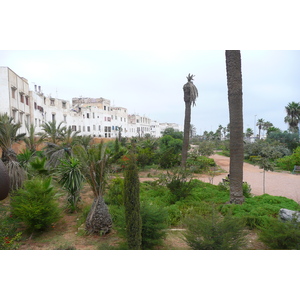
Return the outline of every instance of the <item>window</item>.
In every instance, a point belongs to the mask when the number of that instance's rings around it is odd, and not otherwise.
[[[64,121],[66,124],[67,120],[67,116],[66,115],[62,116],[64,117]]]
[[[93,125],[93,129],[95,132],[96,128],[96,125]]]
[[[37,128],[37,118],[35,118],[35,125]]]
[[[25,97],[26,101],[26,105],[29,105],[29,96],[27,96]]]
[[[55,106],[55,99],[51,98],[53,99],[50,99],[50,104],[51,106]]]
[[[62,102],[62,108],[65,109],[66,107],[66,102]]]
[[[90,126],[87,126],[87,131],[90,132]]]
[[[104,106],[104,110],[106,110],[106,106]]]
[[[21,103],[24,103],[24,94],[22,93],[20,93],[20,99]]]
[[[99,129],[97,130],[101,131],[101,125],[99,125]]]
[[[23,112],[20,112],[19,115],[19,122],[22,123],[23,123]]]
[[[76,126],[74,125],[72,125],[72,131],[76,131]]]
[[[77,131],[81,132],[81,125],[79,125],[79,130]]]
[[[38,103],[34,102],[34,109],[37,109],[37,104]]]
[[[52,114],[52,122],[56,121],[55,120],[55,114]]]
[[[90,117],[88,112],[87,114],[87,118],[89,118]]]
[[[83,132],[85,132],[85,126],[83,126]]]
[[[93,111],[93,118],[95,118],[95,113]]]
[[[17,118],[16,120],[17,114],[17,110],[13,109],[12,112],[12,116],[15,122],[17,122]]]
[[[12,86],[11,89],[12,94],[12,98],[16,99],[14,98],[16,98],[16,93],[15,93],[17,89],[15,88],[17,87]]]

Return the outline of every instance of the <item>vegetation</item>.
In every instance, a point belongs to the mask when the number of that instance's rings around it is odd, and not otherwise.
[[[224,217],[217,214],[217,212],[213,210],[212,214],[207,216],[203,216],[199,215],[192,218],[186,219],[187,230],[184,235],[186,241],[191,248],[195,250],[237,250],[245,245],[245,234],[243,220],[239,218],[234,217],[230,214],[225,215]]]
[[[52,184],[52,178],[50,177],[46,179],[35,178],[24,182],[24,187],[19,189],[12,194],[11,201],[12,215],[24,223],[26,229],[30,231],[40,231],[48,229],[52,225],[61,217],[57,199],[57,191]]]
[[[142,236],[142,221],[140,213],[140,197],[139,192],[140,184],[139,180],[138,173],[135,156],[132,154],[130,154],[129,160],[124,172],[124,198],[125,216],[126,224],[127,240],[128,246],[130,250],[137,250],[141,248]]]

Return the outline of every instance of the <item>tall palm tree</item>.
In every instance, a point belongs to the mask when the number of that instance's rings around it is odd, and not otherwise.
[[[261,129],[262,129],[265,122],[263,118],[259,119],[258,120],[256,126],[258,126],[259,131],[259,135],[258,137],[260,140],[261,136]]]
[[[19,142],[24,139],[25,133],[21,134],[17,134],[17,132],[21,127],[20,123],[15,124],[13,119],[6,114],[0,114],[0,147],[2,150],[2,162],[7,166],[8,173],[10,180],[10,190],[18,189],[22,184],[25,178],[25,172],[18,162],[17,155],[15,151],[13,150],[12,145]]]
[[[92,189],[94,196],[94,201],[91,208],[86,220],[86,231],[92,234],[97,233],[106,234],[110,232],[112,225],[112,220],[103,196],[104,192],[107,182],[108,173],[109,169],[109,157],[103,142],[87,149],[80,145],[74,146],[73,151],[75,155],[81,162],[81,171],[84,176]]]
[[[284,120],[284,122],[289,124],[289,130],[292,132],[298,133],[299,131],[299,126],[298,126],[300,119],[300,103],[292,102],[291,102],[285,107],[287,115]]]
[[[243,193],[243,164],[244,154],[243,131],[243,103],[242,82],[241,59],[241,55],[239,50],[226,50],[225,54],[226,58],[227,83],[228,89],[229,112],[230,118],[230,203],[242,204],[244,200]]]
[[[189,144],[190,131],[191,117],[191,105],[195,106],[196,102],[195,103],[197,96],[198,98],[198,91],[195,85],[193,84],[194,76],[189,74],[187,77],[188,82],[183,86],[184,95],[185,107],[184,131],[184,137],[182,151],[182,158],[181,165],[184,169],[186,167],[186,163]]]

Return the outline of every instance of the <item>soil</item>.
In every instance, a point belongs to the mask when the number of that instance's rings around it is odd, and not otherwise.
[[[19,249],[22,250],[52,250],[63,249],[89,250],[106,249],[110,250],[122,241],[114,231],[105,236],[91,235],[83,235],[84,224],[80,225],[79,221],[82,212],[70,214],[65,213],[62,219],[49,231],[23,240]],[[300,203],[300,191],[296,188],[299,186],[300,176],[287,173],[271,172],[266,172],[265,192],[271,195],[288,197]],[[256,166],[244,162],[244,180],[251,185],[253,195],[259,195],[263,194],[263,171]],[[215,154],[211,156],[222,170],[218,172],[216,176],[198,175],[196,178],[205,182],[217,184],[225,178],[229,171],[229,158]],[[188,245],[182,240],[182,230],[177,228],[168,230],[168,234],[163,246],[158,249],[181,250],[185,250],[189,249]],[[261,250],[268,249],[263,243],[258,240],[257,233],[253,230],[249,230],[247,237],[248,244],[244,249],[256,249]],[[140,173],[140,182],[157,179],[158,170],[150,170]],[[84,206],[90,205],[93,200],[93,195],[87,186],[82,193],[82,202]],[[64,198],[60,201],[64,203]]]

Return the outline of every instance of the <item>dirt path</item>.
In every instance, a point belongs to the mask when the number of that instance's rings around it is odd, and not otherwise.
[[[283,196],[294,200],[300,203],[300,175],[294,175],[289,173],[273,172],[268,171],[266,174],[265,193],[276,196]],[[244,163],[244,176],[243,180],[247,182],[251,186],[252,190],[252,194],[257,195],[263,195],[263,170],[256,166],[246,163]],[[223,180],[226,176],[229,171],[229,163],[230,159],[227,157],[215,154],[210,157],[215,160],[216,164],[227,172],[217,176],[213,180],[213,184],[217,184]],[[206,182],[209,182],[209,178],[202,177],[204,178],[198,178]]]

